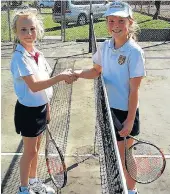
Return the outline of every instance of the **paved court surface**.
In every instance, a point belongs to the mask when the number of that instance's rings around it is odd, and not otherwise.
[[[80,79],[72,85],[65,85],[63,82],[55,86],[55,97],[52,104],[52,120],[51,125],[58,141],[60,145],[65,144],[62,148],[66,154],[67,167],[78,161],[79,163],[83,158],[78,155],[92,154],[94,150],[94,130],[95,124],[94,85],[93,80],[86,80]],[[163,43],[159,42],[149,43],[139,43],[144,49],[146,57],[146,64],[147,76],[143,81],[141,86],[140,99],[141,125],[141,135],[143,139],[147,139],[159,145],[169,157],[170,155],[170,120],[169,104],[170,88],[170,42]],[[1,152],[1,173],[3,194],[15,194],[19,183],[18,165],[20,156],[15,153],[22,153],[22,147],[21,138],[14,132],[13,114],[16,98],[14,94],[11,77],[9,69],[9,65],[12,49],[12,45],[9,43],[2,45],[1,74],[2,109]],[[62,70],[69,67],[76,69],[87,68],[92,67],[91,54],[88,54],[88,44],[71,42],[61,43],[60,42],[50,43],[43,42],[40,49],[43,51],[52,68],[55,68],[55,73],[59,73]],[[97,157],[92,157],[68,172],[68,183],[65,188],[60,191],[55,190],[57,193],[72,194],[101,194],[100,175],[100,166]],[[165,172],[160,179],[149,185],[137,185],[141,194],[170,194],[170,188],[169,182],[170,178],[170,160],[167,158],[167,166]],[[39,174],[41,178],[45,179],[49,178],[46,171],[43,155],[40,158],[40,167]],[[41,150],[41,154],[44,154],[44,138]],[[66,124],[69,120],[69,125]]]

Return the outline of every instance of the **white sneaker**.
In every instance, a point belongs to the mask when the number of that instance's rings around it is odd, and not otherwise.
[[[137,189],[133,190],[128,190],[128,194],[139,194],[137,190]]]
[[[30,188],[37,194],[55,194],[55,190],[51,187],[47,185],[46,185],[40,181],[38,178],[38,181],[32,184],[30,184]]]
[[[21,187],[19,187],[19,190],[17,194],[37,194],[29,188],[24,189],[26,190],[21,191]]]

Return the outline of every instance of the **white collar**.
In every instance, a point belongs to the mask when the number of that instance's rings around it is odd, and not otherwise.
[[[131,38],[128,39],[120,48],[116,49],[114,47],[114,39],[113,38],[109,40],[108,47],[112,49],[113,52],[124,52],[128,50],[129,50],[129,43],[134,40]]]
[[[21,53],[31,57],[31,55],[22,45],[18,43],[15,49],[15,51],[21,52]],[[34,52],[39,52],[42,56],[43,54],[43,53],[39,51],[39,50],[34,47]]]

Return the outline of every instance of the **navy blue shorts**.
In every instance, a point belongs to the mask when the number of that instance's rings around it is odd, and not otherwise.
[[[15,109],[14,120],[16,132],[18,134],[20,134],[25,137],[36,137],[40,135],[46,128],[46,119],[47,111],[46,104],[41,106],[35,107],[28,107],[23,105],[17,101],[16,104]]]
[[[137,109],[136,112],[136,114],[133,127],[131,132],[130,135],[135,136],[139,134],[140,132],[140,128],[139,113],[139,109]],[[119,121],[122,123],[126,120],[128,113],[128,111],[124,111],[112,108],[111,109],[111,114],[112,112],[113,111]],[[124,139],[122,136],[121,138],[118,132],[118,130],[114,124],[115,130],[117,141],[123,141]],[[127,139],[129,138],[128,136]]]

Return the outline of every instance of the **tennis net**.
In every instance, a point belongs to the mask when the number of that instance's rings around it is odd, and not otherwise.
[[[102,76],[98,77],[100,78],[95,79],[95,94],[96,100],[95,98],[96,112],[96,136],[98,151],[99,153],[100,171],[102,190],[102,194],[126,194],[128,193],[127,189],[124,175],[120,157],[117,145],[113,122],[109,106],[106,90]],[[92,52],[93,54],[97,51],[96,40],[94,30],[93,19],[93,15],[91,15],[91,20],[90,24],[91,30],[91,38]]]

